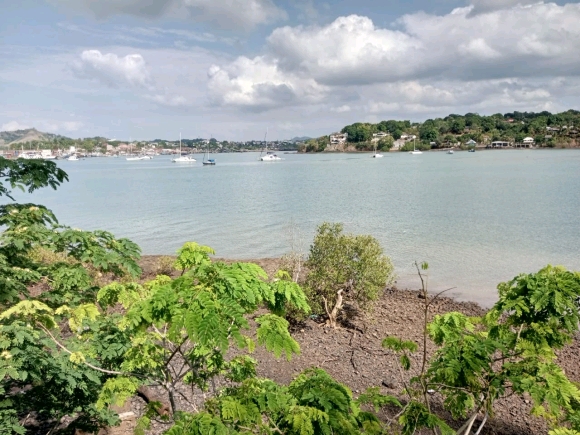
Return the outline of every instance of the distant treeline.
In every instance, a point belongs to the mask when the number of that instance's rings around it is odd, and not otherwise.
[[[443,118],[428,119],[422,123],[414,123],[410,121],[386,120],[375,124],[358,122],[344,127],[340,132],[348,135],[347,141],[358,149],[367,148],[375,133],[383,132],[388,133],[393,140],[399,140],[404,134],[417,136],[417,144],[423,148],[434,148],[459,143],[464,144],[470,140],[481,143],[501,140],[516,143],[521,143],[526,136],[534,138],[535,143],[541,146],[555,146],[559,144],[574,142],[579,135],[580,125],[580,112],[575,110],[568,111],[556,114],[545,111],[537,113],[531,112],[513,112],[503,114],[499,113],[489,116],[483,116],[476,113],[468,113],[464,115],[451,114]],[[329,142],[329,135],[307,141],[301,148],[301,151],[312,152],[323,151]]]

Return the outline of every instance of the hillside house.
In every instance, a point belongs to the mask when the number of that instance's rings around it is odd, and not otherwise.
[[[472,146],[476,146],[477,144],[477,142],[472,139],[471,139],[465,143],[467,144],[465,145]]]
[[[511,145],[511,143],[506,141],[493,141],[490,146],[492,148],[503,148],[510,147]]]
[[[334,133],[330,135],[330,143],[333,145],[344,144],[348,141],[347,140],[348,135],[345,133]]]

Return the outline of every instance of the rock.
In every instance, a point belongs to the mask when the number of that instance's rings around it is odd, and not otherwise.
[[[396,386],[395,382],[391,379],[391,380],[386,379],[382,381],[382,385],[389,389],[395,389],[396,387]]]

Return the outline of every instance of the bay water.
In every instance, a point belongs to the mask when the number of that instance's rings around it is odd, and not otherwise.
[[[343,222],[346,231],[374,235],[396,266],[399,288],[418,288],[419,282],[412,264],[415,260],[429,262],[429,289],[433,291],[454,287],[448,295],[489,305],[496,299],[496,285],[520,273],[536,271],[547,264],[557,264],[580,271],[580,152],[576,150],[492,150],[450,154],[436,151],[413,156],[407,153],[386,153],[383,159],[373,159],[370,154],[280,154],[283,160],[276,162],[259,162],[259,153],[216,154],[217,166],[202,167],[200,154],[195,164],[175,164],[168,155],[144,161],[127,161],[123,158],[90,158],[75,162],[57,161],[71,179],[56,191],[44,189],[30,195],[17,194],[17,200],[44,204],[55,212],[61,223],[88,230],[105,229],[120,237],[127,237],[139,244],[145,254],[173,254],[186,240],[212,246],[220,258],[247,259],[281,256],[290,249],[289,236],[292,227],[298,230],[305,250],[309,247],[317,226],[324,221]]]

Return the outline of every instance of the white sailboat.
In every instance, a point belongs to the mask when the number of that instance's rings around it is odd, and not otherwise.
[[[264,137],[265,145],[265,155],[260,154],[260,161],[264,161],[268,162],[269,161],[277,161],[282,159],[276,154],[277,153],[267,151],[267,131],[266,129],[265,139]]]
[[[179,153],[179,157],[172,159],[172,162],[179,163],[191,163],[196,162],[196,159],[195,159],[191,156],[188,155],[184,156],[181,155],[181,132],[180,134],[180,140]]]
[[[415,142],[416,142],[414,138],[414,150],[409,152],[411,154],[422,154],[422,151],[418,150],[416,150],[415,146]]]

